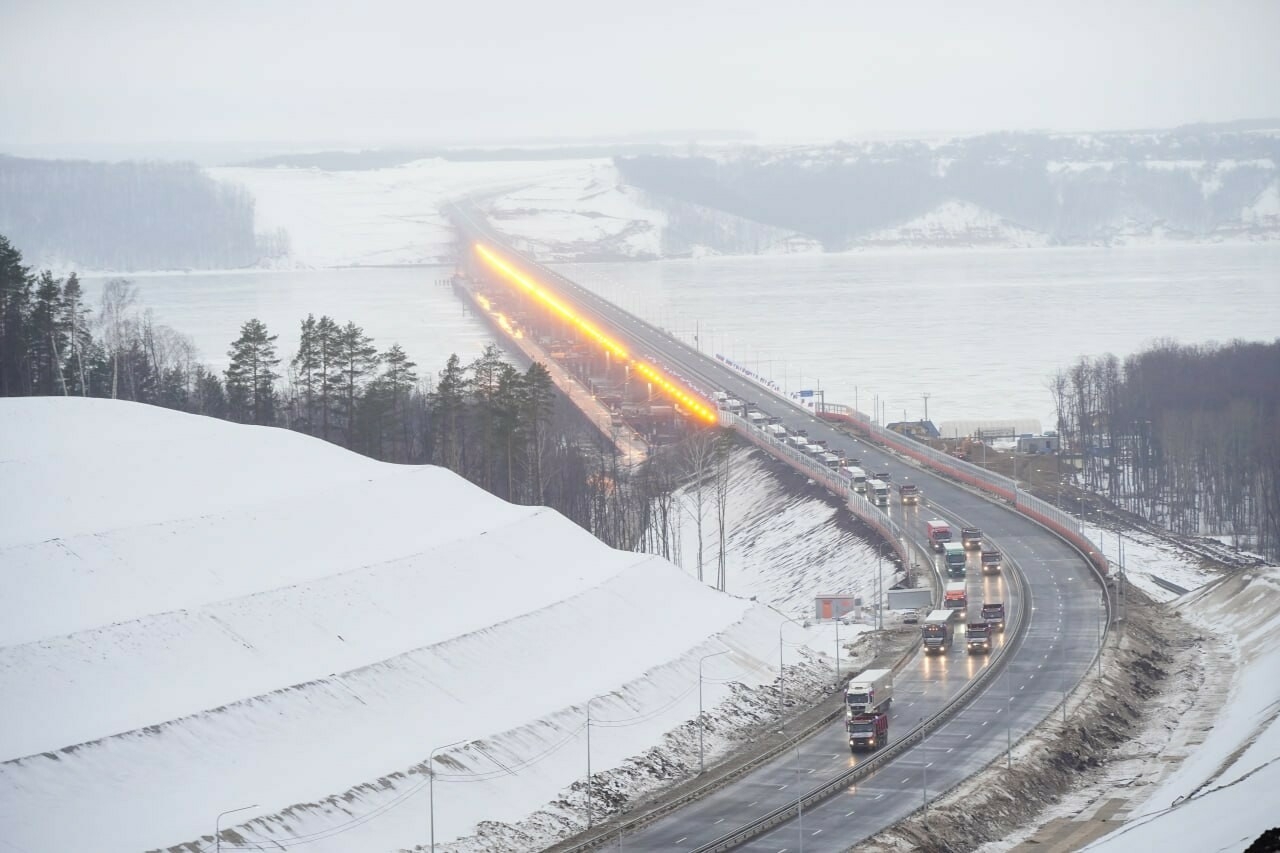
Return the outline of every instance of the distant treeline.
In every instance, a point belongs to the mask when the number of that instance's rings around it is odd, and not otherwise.
[[[1050,242],[1065,244],[1106,242],[1127,227],[1160,228],[1174,236],[1195,237],[1222,229],[1246,231],[1259,223],[1241,221],[1241,212],[1276,184],[1280,162],[1280,132],[1258,133],[1194,125],[1176,130],[1129,134],[1062,135],[1006,133],[933,143],[910,141],[754,150],[708,156],[649,155],[617,158],[616,164],[627,183],[662,198],[709,207],[815,238],[831,252],[850,248],[861,238],[914,219],[949,201],[965,201],[995,213],[1011,224],[1047,235]]]
[[[244,423],[278,426],[307,433],[383,461],[443,465],[498,496],[516,503],[549,505],[612,546],[678,556],[680,513],[672,497],[687,476],[685,455],[659,455],[639,472],[624,471],[611,444],[586,426],[560,398],[545,366],[536,362],[522,372],[504,360],[495,346],[465,366],[454,354],[432,382],[419,378],[418,367],[397,343],[380,352],[360,326],[325,316],[301,319],[299,349],[287,356],[276,351],[276,336],[256,318],[246,321],[229,347],[230,366],[219,374],[202,363],[191,341],[141,309],[137,287],[122,278],[106,283],[98,309],[86,305],[78,278],[31,272],[6,237],[0,236],[0,396],[87,396],[128,400]],[[693,470],[705,472],[713,457],[704,447]]]
[[[1127,509],[1178,532],[1193,534],[1227,534],[1273,560],[1280,559],[1280,342],[1269,343],[1232,342],[1226,345],[1184,346],[1168,340],[1121,361],[1113,355],[1080,359],[1074,366],[1055,375],[1050,382],[1065,447],[1084,456],[1083,484]]]
[[[656,154],[668,150],[667,146],[656,144],[600,144],[535,148],[433,148],[411,149],[370,149],[358,151],[327,151],[267,156],[235,164],[243,167],[264,168],[311,168],[329,171],[357,171],[389,168],[424,159],[437,159],[459,162],[547,161],[577,159],[606,159],[611,157]]]
[[[263,234],[254,232],[254,198],[244,189],[214,180],[194,164],[165,162],[108,163],[84,161],[24,159],[0,155],[0,231],[25,248],[26,254],[45,263],[111,270],[242,268],[288,253],[287,236],[282,232]]]

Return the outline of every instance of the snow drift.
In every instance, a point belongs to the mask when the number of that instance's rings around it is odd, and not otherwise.
[[[585,775],[588,700],[593,771],[618,766],[696,714],[699,658],[728,650],[705,664],[704,700],[709,708],[741,689],[774,681],[780,614],[703,586],[661,558],[609,549],[550,509],[506,504],[441,468],[382,464],[297,433],[243,426],[120,401],[45,398],[0,400],[0,460],[10,498],[0,519],[0,581],[6,613],[0,636],[0,839],[23,851],[210,849],[216,815],[255,802],[259,807],[224,820],[246,844],[313,851],[392,850],[425,844],[428,828],[427,759],[434,748],[436,843],[473,835],[481,821],[517,822],[581,796],[565,790]],[[577,814],[564,808],[542,840],[572,829]]]

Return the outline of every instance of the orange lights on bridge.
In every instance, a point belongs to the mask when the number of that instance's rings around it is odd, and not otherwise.
[[[655,367],[632,358],[623,346],[599,330],[595,325],[580,317],[570,308],[549,292],[479,242],[474,246],[478,255],[492,268],[525,290],[536,299],[571,323],[615,357],[625,360],[639,373],[655,385],[668,397],[680,403],[682,407],[707,423],[719,423],[718,415],[710,405],[668,378]]]

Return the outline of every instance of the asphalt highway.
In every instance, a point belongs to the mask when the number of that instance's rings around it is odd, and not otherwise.
[[[895,499],[887,509],[916,542],[923,542],[924,521],[939,516],[954,525],[976,525],[1024,573],[1032,605],[1024,641],[1010,653],[1003,672],[963,709],[918,744],[858,784],[745,845],[747,849],[765,851],[842,851],[894,823],[936,795],[980,770],[1047,717],[1086,673],[1099,645],[1104,614],[1100,588],[1084,558],[1058,537],[1009,509],[815,417],[811,413],[553,272],[542,279],[629,346],[704,394],[722,390],[781,420],[790,433],[800,429],[857,459],[868,472],[888,471],[896,482],[917,482],[924,494],[924,507],[902,507]],[[692,851],[837,776],[868,756],[849,753],[842,721],[837,721],[785,754],[714,793],[652,823],[624,840],[630,849]],[[919,655],[896,677],[890,719],[891,741],[941,709],[990,659],[965,653],[963,632],[959,630],[951,650],[942,656]],[[974,555],[967,576],[970,611],[976,611],[984,600],[1004,600],[1014,620],[1018,598],[1010,593],[1005,576],[981,576]],[[997,649],[1006,640],[996,634]]]

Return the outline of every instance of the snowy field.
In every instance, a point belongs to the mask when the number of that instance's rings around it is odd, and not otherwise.
[[[582,825],[588,731],[594,772],[619,768],[659,743],[674,749],[666,767],[697,761],[688,726],[696,711],[699,659],[725,651],[705,664],[704,701],[731,716],[751,690],[774,682],[781,614],[744,598],[720,594],[657,557],[613,551],[549,509],[507,505],[440,468],[381,464],[297,433],[243,426],[120,401],[34,398],[0,400],[0,454],[12,500],[0,518],[0,583],[6,615],[0,636],[0,835],[11,849],[25,851],[132,851],[188,844],[183,850],[211,850],[214,819],[223,810],[258,804],[226,820],[245,838],[277,849],[391,851],[426,843],[427,755],[435,749],[435,833],[442,850],[475,850],[481,820],[514,825],[497,849],[531,849]],[[633,771],[610,782],[628,796],[656,786],[654,777]],[[724,752],[732,726],[719,726],[706,738],[709,759]]]
[[[214,178],[245,186],[256,199],[256,228],[260,231],[285,230],[290,236],[291,253],[282,266],[308,268],[449,263],[455,253],[455,234],[439,210],[446,201],[476,194],[491,198],[497,224],[510,233],[530,238],[535,249],[565,243],[614,245],[619,255],[656,256],[663,215],[640,205],[633,190],[619,188],[620,180],[610,160],[515,161],[473,162],[428,159],[386,169],[332,172],[315,169],[228,167],[207,170]]]

